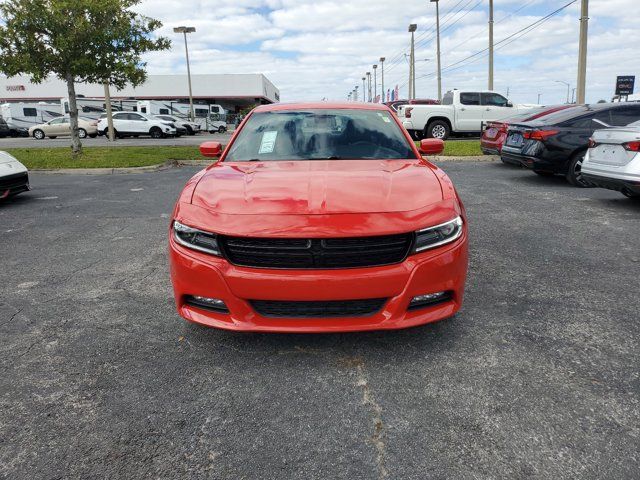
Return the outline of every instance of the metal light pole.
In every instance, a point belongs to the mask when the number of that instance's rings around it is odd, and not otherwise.
[[[186,56],[186,61],[188,77],[189,96],[190,110],[190,118],[193,122],[195,119],[193,101],[192,88],[190,70],[190,66],[188,48],[187,37],[187,33],[192,33],[196,31],[195,27],[180,26],[173,29],[174,33],[183,33],[184,37],[185,48]]]
[[[539,93],[538,92],[537,99],[537,104],[540,104],[541,95],[543,94]]]
[[[359,86],[357,84],[354,89],[354,101],[358,102],[358,90]]]
[[[409,75],[409,86],[408,99],[415,99],[415,52],[414,33],[417,29],[417,24],[409,24],[408,30],[411,34],[410,55],[409,66],[410,64]]]
[[[493,0],[489,0],[489,66],[488,89],[493,91],[494,85],[494,56],[493,33],[494,20],[493,17]]]
[[[430,0],[430,2],[436,4],[436,21],[437,43],[437,68],[438,90],[438,100],[441,101],[442,97],[441,61],[440,38],[439,13],[439,0]]]
[[[377,94],[377,73],[376,75],[377,69],[377,64],[375,64],[372,66],[374,73],[374,92],[373,97],[374,102],[376,102]]]
[[[382,99],[382,103],[386,102],[385,101],[384,79],[384,65],[385,57],[380,57],[381,73],[381,81]]]
[[[566,82],[558,80],[555,80],[556,83],[561,83],[567,86],[567,92],[566,103],[568,104],[570,103],[569,98],[570,100],[569,94],[570,96],[570,84]]]
[[[371,72],[366,72],[367,80],[368,102],[371,102],[372,100],[371,93]]]
[[[366,96],[366,78],[364,75],[362,78],[363,85],[362,83],[362,101],[365,102],[367,101]]]
[[[578,67],[577,80],[577,95],[576,102],[579,104],[585,104],[586,78],[587,48],[588,18],[588,0],[582,0],[581,5],[580,30]]]

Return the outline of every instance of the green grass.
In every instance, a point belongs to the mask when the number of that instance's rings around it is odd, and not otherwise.
[[[456,140],[452,141],[445,141],[445,149],[441,155],[446,156],[481,156],[483,154],[480,148],[480,140]],[[419,148],[419,141],[415,143]]]
[[[77,160],[73,158],[69,147],[46,148],[11,148],[6,150],[29,168],[34,169],[83,168],[102,168],[135,167],[162,164],[169,160],[192,160],[205,158],[199,153],[198,146],[169,146],[163,147],[147,146],[139,147],[85,147],[81,156]]]

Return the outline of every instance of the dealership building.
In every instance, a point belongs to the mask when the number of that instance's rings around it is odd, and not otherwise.
[[[194,104],[219,104],[231,113],[259,104],[268,104],[278,102],[280,98],[279,90],[263,74],[206,74],[202,75],[191,75]],[[113,100],[156,100],[182,102],[189,102],[187,75],[149,75],[145,83],[137,87],[128,86],[119,91],[112,87],[110,93]],[[28,76],[5,77],[0,75],[0,103],[15,102],[45,102],[58,101],[68,97],[66,83],[53,76],[40,84],[31,83]],[[104,98],[104,85],[79,83],[76,86],[76,96],[99,99]]]

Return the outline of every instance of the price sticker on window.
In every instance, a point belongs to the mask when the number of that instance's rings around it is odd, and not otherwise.
[[[263,134],[258,154],[264,154],[273,152],[275,147],[275,143],[277,136],[278,131],[267,131],[263,133]]]

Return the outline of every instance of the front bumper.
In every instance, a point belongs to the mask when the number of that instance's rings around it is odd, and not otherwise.
[[[191,250],[175,243],[171,235],[169,244],[171,275],[178,313],[187,320],[198,324],[230,330],[261,332],[291,332],[308,333],[400,329],[437,321],[454,315],[462,304],[468,261],[467,231],[465,227],[464,235],[453,243],[409,257],[403,262],[390,266],[332,270],[278,270],[237,267],[221,258]],[[387,298],[382,309],[373,315],[360,317],[300,318],[261,317],[250,305],[249,300],[319,301],[370,299]],[[442,291],[452,292],[451,300],[414,310],[407,310],[413,296]],[[222,299],[228,307],[229,313],[217,313],[186,304],[185,298],[191,295]]]
[[[16,194],[30,190],[28,171],[7,175],[0,176],[0,200]]]

